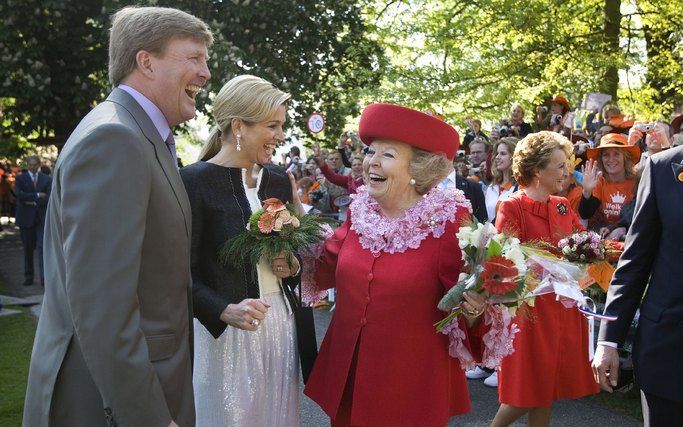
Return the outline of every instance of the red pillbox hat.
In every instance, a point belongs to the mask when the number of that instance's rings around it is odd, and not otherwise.
[[[365,145],[369,145],[376,139],[385,139],[397,141],[434,153],[440,153],[452,161],[459,147],[459,136],[456,130],[445,122],[431,115],[404,107],[392,104],[376,103],[366,107],[362,113],[359,126],[359,136]]]

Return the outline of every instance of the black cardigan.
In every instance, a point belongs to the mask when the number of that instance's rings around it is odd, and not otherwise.
[[[238,303],[247,298],[259,298],[259,287],[256,279],[255,266],[248,263],[246,268],[239,270],[224,266],[218,260],[217,253],[224,242],[245,230],[246,224],[252,213],[244,189],[242,177],[242,169],[222,167],[214,164],[201,161],[179,170],[189,197],[192,210],[191,266],[194,315],[214,337],[218,338],[227,326],[219,317],[228,304]],[[263,166],[263,174],[258,192],[258,196],[261,201],[274,197],[286,202],[293,202],[290,180],[281,167],[268,164]],[[283,279],[285,295],[291,304],[296,304],[291,291],[299,282],[299,277]]]

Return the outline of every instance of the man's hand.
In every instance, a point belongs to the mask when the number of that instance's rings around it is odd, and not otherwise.
[[[596,351],[592,364],[595,381],[605,390],[611,393],[616,386],[618,381],[619,359],[617,349],[605,345],[599,344]]]

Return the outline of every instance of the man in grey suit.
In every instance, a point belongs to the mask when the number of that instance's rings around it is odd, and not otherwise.
[[[597,350],[593,362],[594,375],[603,388],[611,392],[617,383],[619,363],[617,347],[623,345],[636,310],[640,307],[639,323],[633,348],[633,359],[636,379],[640,388],[646,426],[683,426],[683,365],[681,361],[683,348],[683,147],[676,147],[652,156],[647,162],[642,174],[637,195],[633,221],[628,233],[625,248],[609,288],[605,312],[619,317],[615,322],[605,322],[601,325]]]
[[[142,427],[195,426],[191,362],[191,302],[190,259],[191,213],[187,195],[177,170],[171,128],[195,116],[195,95],[211,76],[206,63],[212,36],[203,21],[176,9],[128,7],[113,15],[109,51],[109,78],[115,88],[104,102],[93,109],[78,125],[63,148],[53,174],[53,189],[46,220],[45,247],[46,290],[32,354],[24,415],[24,426],[137,426]]]

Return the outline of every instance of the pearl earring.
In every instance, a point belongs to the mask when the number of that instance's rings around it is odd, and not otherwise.
[[[241,137],[238,133],[236,136],[236,147],[237,151],[241,151],[241,145],[240,140],[241,142]]]
[[[536,185],[536,189],[539,189],[540,183],[540,179],[537,178]]]
[[[411,178],[409,182],[411,186],[412,185],[415,185],[416,183],[415,179]]]

